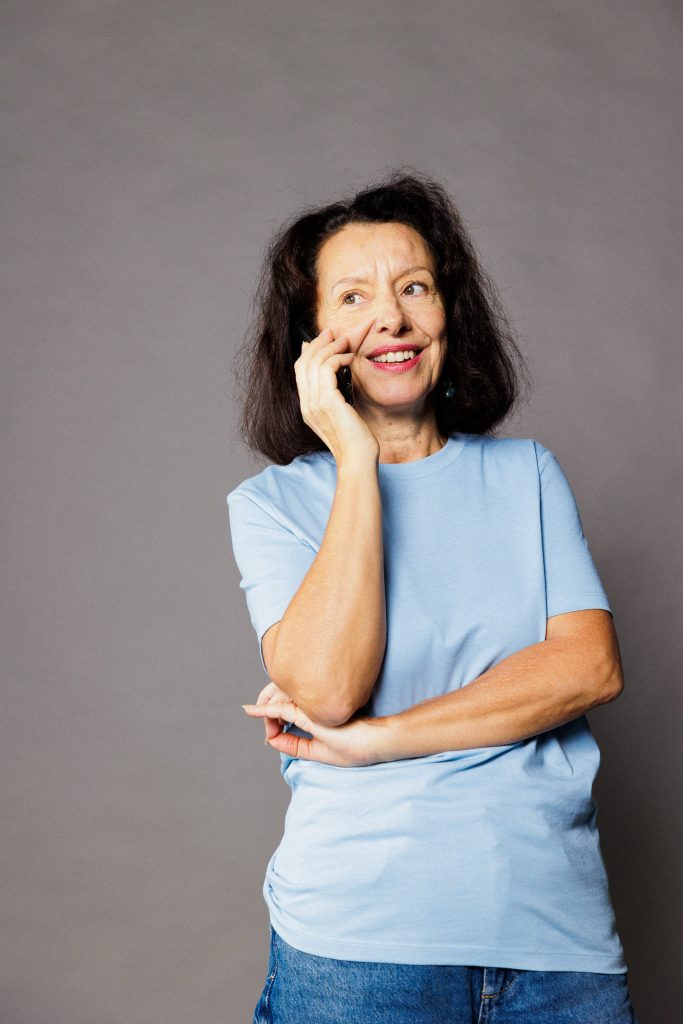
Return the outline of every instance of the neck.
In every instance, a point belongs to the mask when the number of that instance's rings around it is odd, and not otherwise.
[[[435,430],[422,430],[407,432],[394,430],[378,436],[380,447],[379,462],[394,463],[412,461],[430,456],[441,450],[447,442],[448,438],[441,435]]]

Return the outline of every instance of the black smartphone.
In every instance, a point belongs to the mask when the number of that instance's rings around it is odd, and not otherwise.
[[[337,372],[337,381],[339,389],[347,402],[353,406],[352,384],[351,369],[347,366],[343,366]],[[301,321],[296,321],[296,328],[301,341],[312,341],[313,339],[308,331]]]

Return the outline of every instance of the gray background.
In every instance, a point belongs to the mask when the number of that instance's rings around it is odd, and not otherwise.
[[[537,383],[532,403],[507,425],[507,434],[537,438],[558,454],[574,488],[596,563],[614,606],[627,684],[620,700],[589,715],[603,755],[596,789],[603,848],[640,1024],[667,1020],[680,995],[674,956],[681,916],[677,710],[681,678],[679,375],[676,260],[680,230],[675,69],[681,46],[677,4],[661,2],[506,2],[264,3],[5,0],[2,9],[4,126],[2,387],[4,592],[2,755],[2,936],[0,1016],[8,1024],[216,1024],[249,1020],[265,976],[268,931],[261,887],[266,863],[280,836],[288,791],[279,774],[279,756],[262,745],[263,728],[240,710],[266,684],[229,544],[225,493],[262,467],[239,443],[232,374],[265,244],[281,220],[307,203],[328,201],[400,164],[434,174],[454,196],[510,313]]]

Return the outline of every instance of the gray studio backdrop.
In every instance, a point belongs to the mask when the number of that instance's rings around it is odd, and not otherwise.
[[[589,716],[603,753],[596,794],[605,857],[640,1024],[664,1020],[679,991],[673,958],[680,934],[678,737],[681,679],[679,325],[674,305],[680,220],[675,76],[681,32],[674,3],[520,2],[249,3],[110,0],[8,0],[2,5],[3,193],[2,479],[4,582],[2,665],[2,936],[0,1016],[4,1024],[227,1024],[248,1021],[265,977],[268,931],[261,887],[266,864],[281,834],[288,793],[276,753],[262,746],[263,727],[240,710],[266,684],[229,544],[225,493],[266,464],[249,456],[238,440],[232,374],[265,244],[281,220],[306,203],[326,201],[400,164],[436,175],[451,191],[500,290],[537,382],[534,398],[505,432],[539,439],[559,455],[574,487],[597,565],[614,606],[626,673],[625,694]]]

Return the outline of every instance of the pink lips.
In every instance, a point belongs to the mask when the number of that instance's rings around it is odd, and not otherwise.
[[[370,359],[368,360],[374,369],[390,373],[402,373],[407,372],[416,366],[421,357],[423,350],[420,350],[412,359],[400,362],[377,362]]]

